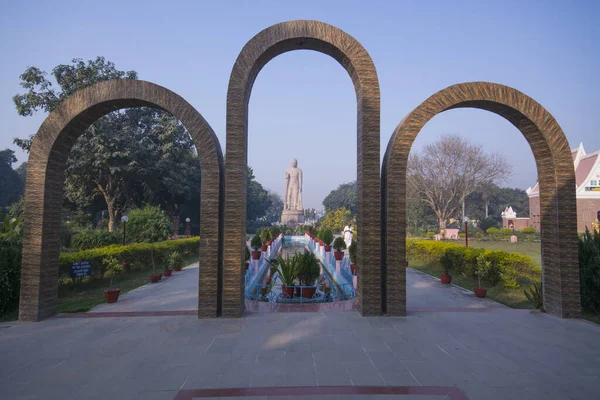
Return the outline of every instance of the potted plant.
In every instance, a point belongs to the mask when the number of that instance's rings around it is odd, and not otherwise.
[[[182,270],[183,264],[183,256],[180,252],[176,251],[173,251],[169,256],[168,262],[173,268],[176,272],[178,272]]]
[[[451,255],[449,251],[445,251],[440,258],[440,262],[443,269],[443,273],[440,276],[440,277],[442,284],[450,284],[451,282],[451,277],[450,273],[452,269],[453,265],[453,260]]]
[[[320,275],[321,267],[320,269],[319,261],[314,254],[314,253],[306,251],[305,253],[299,255],[299,263],[298,280],[300,281],[300,285],[305,287],[301,287],[301,296],[304,298],[313,298],[317,290],[316,282]]]
[[[245,246],[245,270],[248,270],[249,266],[249,264],[251,256],[250,252],[247,246]]]
[[[487,260],[483,254],[480,254],[477,258],[475,273],[478,278],[478,288],[474,288],[474,292],[477,298],[486,298],[486,289],[482,288],[481,281],[488,273],[491,267],[491,261]]]
[[[270,230],[269,229],[265,229],[260,232],[260,238],[262,242],[262,246],[261,249],[263,252],[266,251],[272,238],[272,235]]]
[[[170,265],[167,263],[163,272],[163,273],[165,277],[169,277],[172,276],[172,272],[173,272]]]
[[[322,229],[319,233],[320,244],[325,247],[325,252],[330,252],[331,250],[331,244],[333,241],[333,235],[330,229]]]
[[[347,247],[342,237],[338,237],[334,240],[333,244],[333,248],[337,251],[334,252],[334,256],[336,261],[340,261],[342,260],[344,255],[343,250]]]
[[[285,259],[278,255],[274,261],[268,260],[267,261],[275,270],[282,282],[282,293],[287,295],[288,298],[292,298],[294,293],[294,288],[298,274],[299,254],[296,254]]]
[[[120,288],[113,289],[112,286],[114,277],[119,275],[123,271],[123,267],[115,257],[110,256],[103,259],[102,261],[104,268],[103,278],[110,278],[109,288],[104,291],[104,296],[107,303],[113,303],[117,302],[120,292]]]
[[[161,275],[156,273],[156,267],[154,257],[154,247],[152,244],[151,249],[151,257],[152,269],[153,273],[151,274],[150,279],[151,283],[156,283],[160,280],[161,276]]]
[[[352,275],[356,275],[357,264],[356,266],[357,258],[357,242],[353,239],[348,249],[351,263],[350,267],[351,269]]]
[[[252,259],[255,260],[259,260],[261,256],[261,253],[262,241],[259,235],[255,234],[251,240],[251,247],[253,248],[252,255]]]

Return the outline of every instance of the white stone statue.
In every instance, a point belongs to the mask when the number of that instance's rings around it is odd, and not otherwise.
[[[351,224],[349,222],[344,229],[343,231],[343,235],[344,241],[346,244],[347,248],[349,248],[352,242],[353,236],[353,228]]]
[[[285,171],[285,187],[284,210],[296,210],[300,211],[303,210],[302,191],[303,176],[301,168],[297,168],[297,161],[295,158],[291,160],[291,166]]]

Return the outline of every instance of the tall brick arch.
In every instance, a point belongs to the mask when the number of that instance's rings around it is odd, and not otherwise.
[[[226,161],[224,265],[223,316],[240,317],[244,310],[243,293],[243,267],[246,226],[247,155],[248,105],[253,84],[262,67],[275,57],[285,52],[302,49],[319,51],[332,57],[344,67],[353,81],[357,98],[357,151],[358,221],[358,262],[359,266],[358,293],[359,307],[363,315],[380,315],[381,311],[380,196],[380,93],[377,73],[371,57],[358,41],[338,28],[316,21],[289,21],[272,26],[260,32],[245,45],[238,57],[232,71],[228,88],[226,124],[227,137],[226,146]]]
[[[99,83],[78,91],[68,98],[45,119],[33,141],[28,161],[25,200],[23,250],[19,319],[26,321],[37,321],[56,314],[58,269],[59,263],[61,210],[64,181],[64,172],[68,156],[77,138],[97,119],[111,112],[119,109],[142,106],[164,110],[170,113],[182,122],[191,136],[196,147],[201,165],[200,238],[200,274],[202,294],[199,298],[198,317],[217,317],[220,312],[220,285],[222,266],[222,200],[224,169],[222,151],[218,140],[211,127],[195,109],[181,97],[167,89],[152,83],[138,80],[113,80]]]
[[[548,312],[563,317],[578,317],[580,313],[580,300],[575,183],[575,178],[571,153],[568,142],[561,128],[552,115],[532,98],[510,87],[486,82],[472,82],[453,85],[434,94],[406,116],[396,128],[387,148],[382,167],[382,211],[383,267],[386,285],[384,289],[384,307],[388,315],[406,315],[406,251],[405,247],[406,227],[406,175],[407,161],[412,144],[421,129],[431,118],[444,111],[457,108],[476,108],[490,111],[503,117],[519,129],[531,146],[536,161],[540,191],[544,306]]]

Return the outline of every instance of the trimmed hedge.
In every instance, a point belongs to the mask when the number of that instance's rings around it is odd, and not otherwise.
[[[86,229],[74,234],[71,238],[70,242],[73,249],[78,250],[84,250],[121,243],[122,238],[121,234],[103,229],[92,230],[90,229]]]
[[[124,266],[125,270],[129,270],[144,269],[152,265],[151,253],[154,248],[154,260],[156,264],[166,263],[169,255],[174,251],[178,251],[182,253],[198,253],[200,237],[164,241],[152,244],[150,243],[136,243],[128,245],[115,245],[79,251],[72,253],[64,253],[60,255],[59,275],[70,275],[70,270],[72,262],[85,261],[90,261],[92,266],[92,279],[101,279],[104,273],[103,260],[108,257],[114,257]]]
[[[406,248],[408,261],[417,259],[427,262],[443,263],[443,267],[448,267],[451,273],[475,277],[478,256],[483,255],[487,261],[491,261],[492,265],[485,280],[494,286],[500,282],[506,287],[515,288],[519,287],[518,278],[526,278],[532,281],[539,281],[541,274],[541,267],[534,262],[529,256],[497,250],[470,248],[454,243],[425,240],[418,240],[408,239]]]

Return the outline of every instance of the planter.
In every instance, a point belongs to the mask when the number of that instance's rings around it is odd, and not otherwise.
[[[355,264],[351,264],[350,266],[352,275],[356,275],[356,273],[357,265]]]
[[[156,274],[151,274],[150,279],[151,283],[157,283],[159,281],[160,275]]]
[[[261,287],[260,292],[263,297],[267,295],[269,291],[269,288],[265,287]]]
[[[319,243],[320,246],[324,246],[324,242],[320,240]]]
[[[106,289],[108,290],[104,290],[104,296],[107,304],[108,303],[113,303],[117,302],[120,293],[120,289]]]
[[[451,276],[447,274],[442,274],[440,277],[442,284],[450,284],[451,282]]]
[[[176,267],[174,267],[174,271],[177,272],[181,271],[182,269],[182,267],[180,266]]]
[[[302,290],[302,297],[305,298],[313,298],[316,292],[316,287],[303,287]]]
[[[295,288],[293,287],[288,287],[284,285],[281,286],[282,294],[283,295],[289,297],[287,298],[291,298],[293,297]]]
[[[246,263],[245,266],[245,270],[247,271],[249,267],[249,263]]]
[[[481,298],[485,298],[487,290],[485,289],[479,288],[475,288],[474,291],[476,297]]]
[[[252,254],[252,259],[255,260],[260,260],[261,256],[261,251],[253,251],[251,252]]]
[[[336,252],[338,251],[334,252],[334,257],[336,261],[341,261],[343,259],[344,253],[342,252]]]
[[[267,244],[267,246],[271,246],[273,241],[271,240],[269,240]]]
[[[265,245],[261,246],[261,248],[262,252],[266,252],[268,247],[267,245]]]
[[[332,247],[333,246],[329,246],[325,245],[324,248],[325,248],[325,252],[330,252]]]
[[[172,274],[172,270],[170,269],[165,269],[164,272],[164,276],[166,277],[170,277]]]

